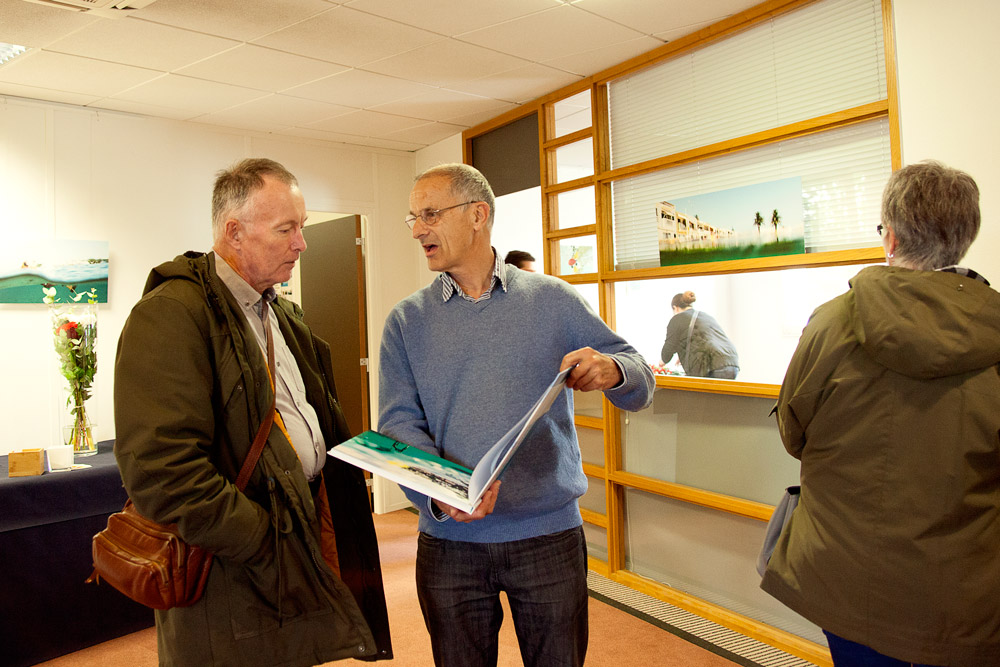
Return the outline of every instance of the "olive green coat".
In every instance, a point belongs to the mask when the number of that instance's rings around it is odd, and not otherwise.
[[[216,554],[204,597],[193,606],[156,612],[160,664],[199,667],[211,665],[311,665],[347,657],[392,658],[376,541],[362,472],[329,456],[324,472],[339,555],[339,578],[320,554],[320,524],[312,493],[293,448],[279,428],[273,428],[246,490],[241,494],[233,485],[272,397],[265,359],[235,300],[215,273],[215,255],[189,253],[154,269],[122,332],[115,367],[115,452],[126,489],[139,512],[160,523],[176,523],[183,538]],[[272,306],[284,339],[299,364],[309,401],[315,408],[328,446],[350,437],[335,394],[327,344],[311,335],[296,306],[279,298]]]
[[[1000,664],[1000,350],[1000,294],[979,281],[958,274],[878,266],[864,269],[851,280],[851,290],[818,308],[805,329],[786,374],[777,405],[780,434],[788,452],[801,460],[801,501],[777,544],[761,587],[823,629],[901,660],[924,664],[981,667]]]

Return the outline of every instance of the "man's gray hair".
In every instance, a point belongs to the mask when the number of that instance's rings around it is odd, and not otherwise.
[[[212,205],[212,219],[213,241],[218,242],[223,235],[225,222],[243,210],[252,195],[264,186],[264,176],[270,176],[289,186],[298,186],[297,179],[281,163],[265,158],[247,158],[217,173],[213,190]]]
[[[981,219],[978,186],[969,174],[946,166],[936,161],[927,161],[905,166],[891,175],[884,189],[881,214],[882,222],[892,229],[897,239],[895,254],[918,269],[931,270],[956,264],[963,258],[979,231]]]
[[[448,163],[429,168],[416,177],[415,182],[435,176],[443,176],[450,179],[452,192],[463,201],[482,201],[487,203],[489,207],[489,213],[487,221],[487,228],[491,230],[494,222],[495,198],[491,186],[481,172],[469,165],[460,163]]]

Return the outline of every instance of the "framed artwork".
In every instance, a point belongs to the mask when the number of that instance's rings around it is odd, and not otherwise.
[[[43,303],[44,289],[56,288],[55,297],[61,302],[71,302],[79,295],[94,289],[98,303],[106,303],[108,299],[109,244],[105,241],[44,240],[14,243],[0,252],[0,303]]]
[[[801,178],[794,177],[670,200],[659,201],[655,205],[660,266],[805,253]]]

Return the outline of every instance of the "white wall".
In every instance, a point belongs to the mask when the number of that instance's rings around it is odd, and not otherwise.
[[[367,216],[370,344],[377,351],[384,317],[397,300],[414,290],[420,260],[402,223],[415,165],[413,153],[316,144],[303,140],[284,140],[196,125],[11,98],[0,98],[0,237],[4,246],[28,239],[85,239],[110,241],[109,303],[99,306],[98,368],[94,412],[99,440],[113,438],[113,364],[118,334],[152,267],[186,250],[210,249],[210,195],[215,172],[244,157],[263,156],[280,161],[298,177],[309,209],[357,213]],[[42,305],[0,304],[0,402],[7,416],[0,453],[32,446],[49,446],[58,436],[58,410],[65,397],[57,370],[46,310]]]
[[[996,63],[1000,60],[1000,42],[995,33],[1000,21],[1000,4],[992,0],[966,0],[944,4],[930,0],[896,0],[894,10],[903,157],[904,165],[931,158],[968,172],[975,178],[980,189],[983,224],[979,236],[963,263],[985,275],[996,287],[1000,285],[1000,166],[993,153],[1000,142],[1000,133],[995,114],[1000,105],[1000,89],[997,85]]]

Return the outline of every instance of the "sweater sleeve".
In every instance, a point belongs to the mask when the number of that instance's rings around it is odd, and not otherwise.
[[[269,524],[267,513],[224,477],[211,459],[216,426],[215,406],[222,400],[215,392],[214,363],[225,363],[212,359],[206,328],[184,303],[171,297],[155,296],[141,300],[130,314],[119,340],[115,369],[114,397],[116,434],[115,453],[126,490],[140,514],[160,523],[176,523],[184,540],[240,562],[248,560],[264,548]],[[244,391],[237,385],[233,392]]]

